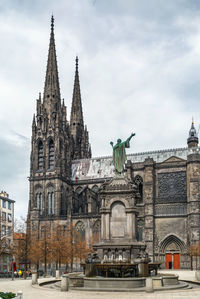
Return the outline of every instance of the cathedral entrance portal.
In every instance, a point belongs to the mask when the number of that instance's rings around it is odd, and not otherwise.
[[[166,269],[180,269],[180,253],[166,253]]]
[[[181,253],[185,252],[185,246],[184,242],[174,235],[170,235],[162,241],[160,245],[161,252],[164,254],[165,258],[165,263],[166,269],[180,269],[183,264],[184,261],[183,254],[181,259]]]

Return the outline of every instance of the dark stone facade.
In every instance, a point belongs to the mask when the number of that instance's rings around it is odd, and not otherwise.
[[[54,38],[54,25],[52,19],[50,44],[43,99],[39,95],[36,114],[33,119],[32,130],[32,144],[30,170],[30,192],[28,218],[31,230],[36,230],[40,231],[46,222],[53,231],[56,224],[65,225],[71,221],[84,236],[89,244],[93,239],[100,240],[100,235],[105,237],[105,232],[101,231],[102,226],[100,213],[103,207],[102,189],[106,182],[112,182],[114,171],[112,163],[112,157],[92,158],[87,129],[84,125],[81,98],[78,68],[78,60],[77,58],[70,124],[67,120],[65,103],[61,101]],[[127,201],[135,212],[134,220],[128,220],[129,209],[117,196],[115,200],[119,204],[114,204],[114,188],[112,192],[113,209],[109,206],[111,216],[104,216],[108,226],[113,227],[120,222],[113,215],[123,212],[124,218],[120,220],[123,225],[123,234],[134,231],[135,240],[146,244],[148,253],[153,260],[162,260],[165,268],[166,254],[180,254],[180,268],[190,268],[190,258],[188,254],[189,247],[200,239],[200,156],[198,148],[198,139],[193,123],[187,141],[188,147],[184,148],[134,154],[128,156],[125,178],[130,185],[134,183],[134,202],[131,202],[131,194],[124,192]],[[110,238],[108,229],[106,238]],[[119,233],[113,230],[112,235]]]

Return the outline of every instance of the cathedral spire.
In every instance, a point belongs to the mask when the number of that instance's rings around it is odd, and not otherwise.
[[[44,101],[48,101],[49,97],[50,99],[54,98],[57,102],[59,100],[60,102],[60,92],[59,81],[57,64],[56,53],[55,43],[54,32],[54,18],[52,14],[51,21],[51,28],[50,39],[48,56],[46,74],[44,90]]]
[[[192,121],[191,128],[189,132],[189,136],[187,140],[187,143],[189,148],[193,147],[197,147],[198,145],[198,135],[194,126],[194,121],[192,118]]]
[[[87,129],[84,129],[84,122],[83,118],[82,105],[80,87],[79,79],[78,64],[78,57],[76,57],[76,66],[75,73],[74,86],[73,93],[71,110],[70,125],[70,130],[72,137],[73,142],[72,159],[79,159],[91,157],[91,153],[89,150],[89,141]]]
[[[76,55],[76,66],[75,73],[74,86],[71,111],[70,125],[72,134],[74,135],[77,128],[81,126],[82,128],[84,125],[82,107],[81,96],[79,79],[78,64],[78,58]]]

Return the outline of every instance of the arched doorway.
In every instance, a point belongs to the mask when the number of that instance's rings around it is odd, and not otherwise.
[[[185,244],[184,246],[184,242],[174,235],[170,235],[162,241],[160,247],[161,247],[161,251],[165,254],[165,265],[166,269],[180,269],[181,259],[181,254],[184,250]]]

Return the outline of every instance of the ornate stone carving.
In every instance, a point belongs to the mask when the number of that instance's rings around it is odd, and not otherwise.
[[[186,185],[186,172],[182,171],[178,172],[164,173],[159,173],[158,176],[158,197],[156,201],[159,202],[186,202],[187,200]]]

